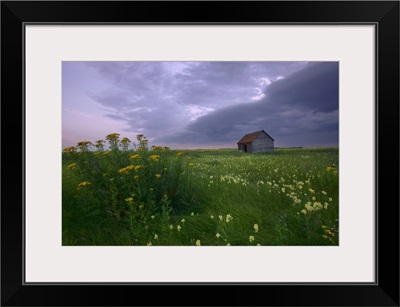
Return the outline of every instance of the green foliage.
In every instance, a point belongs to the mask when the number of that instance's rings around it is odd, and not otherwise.
[[[126,138],[119,140],[119,135],[111,134],[106,137],[107,142],[97,141],[95,147],[89,142],[80,142],[77,147],[66,148],[63,153],[63,245],[286,245],[338,245],[339,234],[338,215],[338,148],[304,149],[276,149],[274,154],[248,154],[229,149],[217,150],[190,150],[174,151],[166,147],[156,146],[149,148],[147,139],[142,135],[137,135],[137,145]],[[104,144],[108,145],[107,151]]]

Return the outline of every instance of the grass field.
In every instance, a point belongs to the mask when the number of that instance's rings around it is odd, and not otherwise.
[[[313,245],[339,245],[338,148],[300,149],[276,149],[274,153],[256,154],[241,153],[234,149],[208,150],[171,150],[167,147],[153,146],[149,149],[147,139],[139,134],[135,143],[125,138],[120,139],[118,134],[109,134],[105,141],[81,142],[75,147],[66,148],[63,152],[62,211],[63,245],[157,245],[178,246],[195,245],[199,246],[294,245],[300,246]]]

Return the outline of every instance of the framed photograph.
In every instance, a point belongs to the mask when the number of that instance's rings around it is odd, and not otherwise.
[[[1,305],[6,306],[167,306],[171,305],[238,306],[399,306],[399,1],[255,1],[185,1],[87,1],[5,1],[1,2],[2,102]]]

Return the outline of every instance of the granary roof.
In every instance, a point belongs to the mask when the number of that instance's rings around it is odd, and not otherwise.
[[[238,144],[245,143],[250,143],[254,141],[259,135],[260,133],[264,133],[270,138],[274,141],[274,139],[263,130],[262,130],[247,134],[241,138],[238,142]]]

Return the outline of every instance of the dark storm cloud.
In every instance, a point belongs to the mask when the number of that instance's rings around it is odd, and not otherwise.
[[[232,142],[232,148],[244,134],[263,129],[267,131],[275,140],[277,146],[330,146],[338,144],[338,63],[311,63],[302,70],[294,73],[286,78],[274,82],[266,87],[264,98],[256,102],[249,102],[222,108],[199,118],[187,126],[185,131],[179,134],[166,137],[162,140],[178,143],[195,140],[201,144],[218,143],[224,140]]]
[[[282,62],[172,62],[90,62],[86,63],[92,72],[110,85],[97,92],[86,93],[88,96],[106,109],[105,114],[110,118],[123,122],[129,127],[125,130],[152,130],[157,137],[167,133],[175,133],[198,117],[216,109],[245,101],[252,101],[261,97],[257,97],[267,85],[281,76],[298,70],[305,66],[305,62],[288,63]]]

